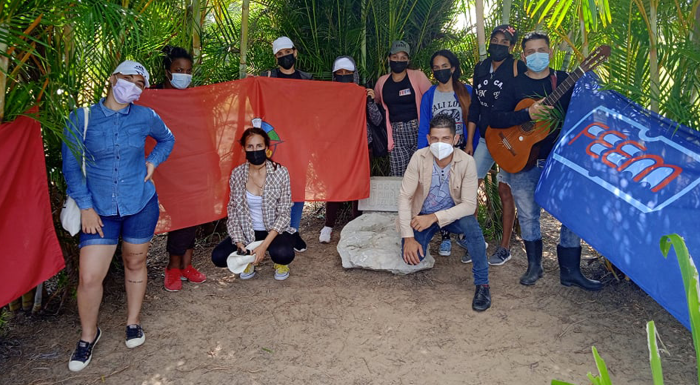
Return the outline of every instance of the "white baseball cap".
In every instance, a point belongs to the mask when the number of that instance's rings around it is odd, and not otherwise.
[[[335,72],[339,70],[344,69],[350,71],[355,71],[355,66],[349,58],[343,57],[338,59],[334,62],[332,73],[333,72]]]
[[[145,81],[145,86],[146,88],[150,87],[149,80],[149,74],[145,67],[141,64],[137,62],[129,60],[126,60],[117,66],[117,67],[112,74],[120,73],[124,75],[140,75],[144,77]]]
[[[284,49],[294,48],[294,45],[290,38],[286,37],[287,36],[283,36],[276,39],[273,43],[273,54],[275,54],[281,50]]]

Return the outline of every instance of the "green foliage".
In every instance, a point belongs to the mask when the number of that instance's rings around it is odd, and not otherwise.
[[[677,234],[672,234],[660,238],[660,248],[663,255],[666,259],[672,248],[674,249],[680,269],[688,306],[692,334],[696,355],[696,363],[697,377],[700,385],[700,282],[698,271],[682,237]],[[658,335],[654,321],[648,321],[647,326],[647,339],[653,383],[655,385],[664,385],[663,374],[658,346]],[[595,347],[591,347],[599,374],[598,378],[588,372],[588,377],[593,385],[612,385],[604,360],[599,355]],[[553,380],[551,385],[574,385],[563,381]]]
[[[682,237],[677,234],[672,234],[663,237],[660,242],[660,247],[663,255],[667,258],[672,247],[675,252],[681,273],[688,306],[691,329],[696,355],[696,367],[699,384],[700,382],[700,285],[700,281],[697,268],[692,259]]]

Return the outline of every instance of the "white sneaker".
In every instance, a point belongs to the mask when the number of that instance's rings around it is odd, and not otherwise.
[[[320,243],[324,243],[326,244],[330,243],[332,231],[332,227],[324,226],[321,231],[320,233],[319,240]]]

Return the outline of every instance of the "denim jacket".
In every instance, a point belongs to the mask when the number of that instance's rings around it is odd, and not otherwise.
[[[155,167],[167,159],[174,146],[174,136],[158,115],[150,108],[131,104],[118,111],[114,111],[104,106],[104,97],[100,102],[91,106],[86,137],[83,139],[84,117],[83,108],[70,113],[64,132],[64,142],[62,146],[63,171],[67,186],[67,194],[74,199],[80,209],[92,208],[101,216],[132,215],[141,211],[155,193],[155,186],[151,181],[143,182],[147,172],[146,162],[151,162]],[[158,142],[149,155],[145,157],[145,142],[148,135]],[[81,167],[83,150],[86,155],[86,178],[82,175]]]

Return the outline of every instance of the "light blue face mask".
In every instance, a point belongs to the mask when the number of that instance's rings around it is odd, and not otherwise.
[[[526,57],[526,65],[531,71],[536,72],[541,72],[549,66],[549,53],[539,52],[531,54]]]

